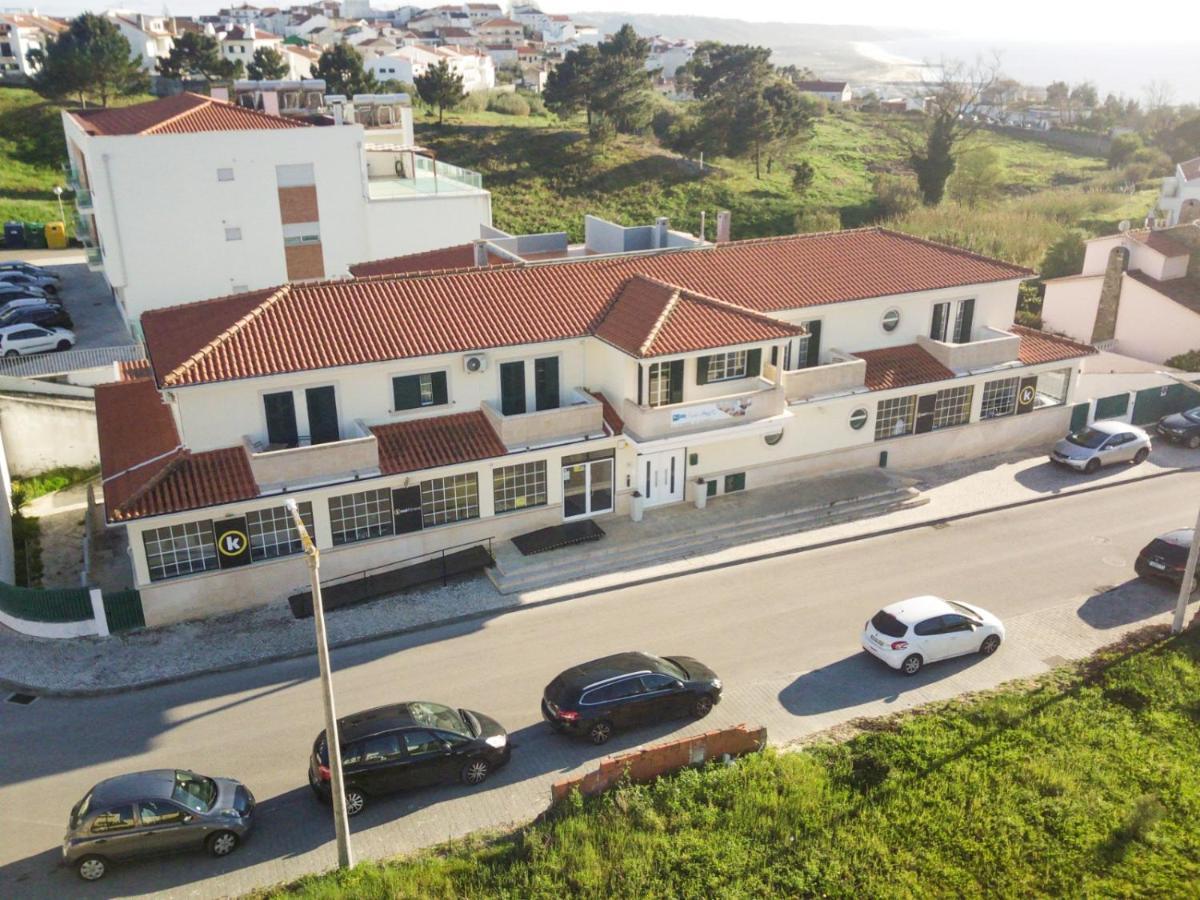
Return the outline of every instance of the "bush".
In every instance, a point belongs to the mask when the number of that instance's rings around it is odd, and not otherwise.
[[[793,174],[792,181],[793,190],[799,195],[805,194],[812,186],[815,176],[815,171],[810,163],[805,160],[802,160],[792,165],[791,169]]]
[[[497,92],[489,94],[487,101],[487,109],[500,114],[526,117],[530,115],[531,107],[524,97],[514,93],[505,93]]]
[[[876,176],[874,183],[874,202],[881,218],[889,219],[904,216],[916,210],[921,204],[922,198],[916,179],[910,176],[881,173]]]
[[[464,99],[458,104],[456,108],[464,112],[473,113],[478,113],[486,111],[488,107],[488,93],[483,91],[469,92]]]
[[[1113,169],[1120,168],[1132,160],[1134,153],[1143,147],[1142,139],[1136,134],[1121,134],[1114,138],[1111,144],[1107,160],[1108,168]]]
[[[1165,364],[1169,367],[1191,372],[1200,372],[1200,350],[1194,350],[1174,356],[1166,360]]]
[[[1084,235],[1076,230],[1071,230],[1056,241],[1047,249],[1040,268],[1041,277],[1045,279],[1079,274],[1082,269],[1086,248]]]
[[[521,95],[530,107],[530,114],[536,116],[543,116],[547,115],[547,109],[544,100],[540,94],[528,92],[523,92]]]
[[[795,233],[806,233],[836,231],[840,229],[842,224],[840,216],[836,210],[820,209],[807,209],[797,213],[794,222]]]

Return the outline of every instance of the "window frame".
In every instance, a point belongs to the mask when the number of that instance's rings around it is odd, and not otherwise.
[[[970,384],[941,389],[936,392],[931,430],[937,430],[969,424],[974,400],[974,385]]]
[[[493,468],[493,512],[498,515],[520,510],[540,507],[548,504],[548,465],[545,459]],[[526,498],[533,496],[532,503]],[[540,473],[536,470],[540,467]]]
[[[420,483],[422,527],[426,529],[480,518],[478,472],[472,471],[425,480]],[[460,495],[459,488],[466,488],[465,494]]]
[[[916,424],[917,394],[911,394],[887,398],[877,401],[875,414],[874,441],[880,441],[914,434]],[[906,421],[906,429],[898,434],[895,430],[895,424],[900,421]],[[901,415],[894,414],[893,409],[898,412],[904,404],[908,410]]]
[[[449,388],[450,379],[448,369],[440,368],[421,372],[396,373],[390,376],[391,392],[391,413],[401,413],[450,405]],[[416,379],[416,388],[417,406],[402,406],[397,402],[400,398],[397,392],[398,383],[407,379]],[[437,376],[441,376],[441,394],[444,398],[439,400]],[[425,401],[426,389],[426,380],[428,380],[428,392],[429,400]]]
[[[300,535],[286,506],[276,506],[252,510],[245,513],[246,524],[252,562],[266,561],[281,558],[303,552]],[[315,539],[312,501],[299,501],[297,505],[302,519],[310,535]],[[280,539],[280,533],[288,535],[286,541]],[[256,544],[256,535],[259,539]]]
[[[1014,415],[1017,410],[1021,379],[1020,375],[996,379],[984,383],[981,398],[980,417],[981,421]],[[1004,399],[1001,391],[1005,391],[1011,386],[1011,395],[1007,400],[1007,408],[996,406],[989,414],[989,404],[996,404],[997,399]]]
[[[388,537],[394,534],[394,515],[391,488],[380,488],[329,497],[327,501],[330,524],[330,535],[333,546],[340,546],[380,537]],[[363,523],[339,530],[339,523],[344,524],[348,521],[359,522]],[[335,502],[339,506],[335,512]]]
[[[748,350],[743,349],[710,355],[706,357],[707,364],[706,373],[708,383],[737,380],[747,377],[748,365]]]
[[[218,569],[219,563],[212,520],[206,519],[168,525],[142,531],[142,548],[151,583],[180,577],[184,577]],[[165,542],[164,532],[170,533],[172,563],[168,565],[161,564],[168,552],[163,546]],[[159,545],[156,551],[151,550],[151,542]],[[182,548],[175,545],[181,540],[185,543]],[[151,559],[158,559],[160,563],[156,564]]]

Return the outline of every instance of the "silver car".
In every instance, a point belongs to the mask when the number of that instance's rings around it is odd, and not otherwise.
[[[74,867],[82,879],[92,882],[104,877],[111,863],[138,857],[205,848],[212,856],[223,857],[234,851],[252,827],[255,801],[249,790],[233,779],[204,777],[189,771],[164,769],[119,776],[98,783],[73,808],[62,847],[62,863]]]
[[[1096,421],[1091,426],[1071,434],[1056,443],[1050,455],[1051,461],[1087,473],[1094,473],[1103,465],[1124,462],[1139,464],[1147,458],[1152,448],[1150,435],[1140,427],[1114,420]]]

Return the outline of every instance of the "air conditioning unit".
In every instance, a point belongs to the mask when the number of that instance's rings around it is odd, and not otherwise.
[[[474,374],[484,372],[487,367],[487,357],[481,354],[465,355],[463,359],[464,370],[468,373]]]

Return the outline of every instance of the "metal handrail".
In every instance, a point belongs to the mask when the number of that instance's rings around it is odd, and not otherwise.
[[[415,561],[440,554],[442,565],[442,580],[445,585],[447,578],[445,560],[447,553],[468,547],[482,545],[486,539],[488,557],[494,562],[493,544],[494,536],[486,537],[429,551],[374,567],[321,582],[322,590],[330,586],[356,580],[365,580],[372,575],[400,568]]]

